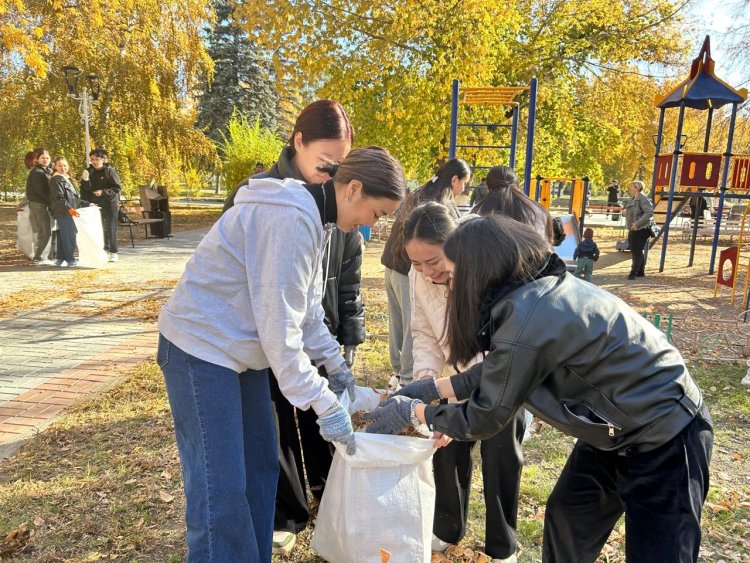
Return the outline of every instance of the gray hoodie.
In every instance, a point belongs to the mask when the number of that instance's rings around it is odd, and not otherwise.
[[[336,397],[310,360],[324,366],[329,373],[344,364],[339,345],[325,326],[322,304],[322,255],[329,229],[324,228],[314,199],[298,180],[288,179],[282,181],[268,178],[251,181],[237,192],[234,207],[225,212],[198,246],[173,294],[160,313],[159,330],[170,341],[189,354],[240,373],[248,369],[260,370],[270,367],[276,376],[282,393],[295,406],[302,409],[313,408],[318,415],[334,404]]]

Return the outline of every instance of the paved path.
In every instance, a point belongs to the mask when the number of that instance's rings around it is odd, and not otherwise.
[[[26,439],[47,425],[60,412],[86,395],[106,389],[116,383],[121,375],[137,364],[152,357],[156,348],[157,332],[154,322],[145,323],[123,313],[123,309],[136,307],[145,298],[166,296],[183,271],[185,263],[207,230],[179,233],[170,240],[136,240],[136,248],[121,248],[120,261],[100,270],[66,270],[58,268],[0,267],[0,297],[11,298],[27,292],[48,292],[61,295],[35,308],[0,319],[0,458],[11,454]]]

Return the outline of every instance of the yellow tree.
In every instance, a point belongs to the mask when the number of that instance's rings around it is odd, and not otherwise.
[[[45,78],[24,65],[4,65],[8,80],[0,87],[0,97],[8,90],[13,94],[0,108],[3,123],[12,122],[18,152],[23,151],[22,143],[49,145],[55,153],[64,151],[76,167],[84,165],[82,129],[72,101],[66,97],[61,66],[73,65],[100,77],[101,92],[93,111],[92,143],[107,147],[125,182],[130,186],[151,178],[165,182],[176,181],[189,164],[200,167],[215,159],[215,150],[202,133],[192,128],[195,116],[191,96],[201,73],[210,72],[212,66],[201,37],[202,30],[212,22],[213,14],[209,0],[93,0],[83,3],[41,0],[26,0],[25,11],[48,25],[43,34],[50,71]]]
[[[567,2],[563,0],[513,0],[504,3],[491,0],[389,0],[375,4],[361,0],[284,0],[272,3],[261,0],[249,0],[243,5],[248,28],[264,46],[275,50],[278,77],[293,77],[292,82],[312,89],[318,95],[339,98],[352,113],[362,142],[379,142],[393,149],[411,170],[426,175],[437,159],[445,156],[451,80],[458,77],[465,86],[527,84],[533,75],[540,79],[538,154],[552,170],[561,171],[567,167],[564,147],[587,141],[580,136],[593,128],[578,129],[582,111],[596,112],[578,97],[587,90],[579,81],[592,83],[600,76],[641,60],[670,64],[682,51],[678,3],[666,0],[647,0]]]

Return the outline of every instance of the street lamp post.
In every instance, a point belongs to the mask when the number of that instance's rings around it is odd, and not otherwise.
[[[69,96],[73,99],[79,102],[79,114],[85,130],[85,146],[84,167],[88,162],[88,156],[91,150],[90,139],[90,121],[93,116],[92,109],[92,102],[97,100],[100,92],[99,77],[95,74],[89,73],[86,77],[89,86],[83,85],[80,96],[77,91],[78,81],[81,74],[81,70],[73,66],[66,66],[62,68],[64,74]]]

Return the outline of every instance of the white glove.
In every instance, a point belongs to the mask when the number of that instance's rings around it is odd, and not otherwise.
[[[357,353],[357,345],[348,345],[344,347],[344,355],[345,361],[348,367],[351,369],[356,361]]]
[[[89,173],[87,169],[83,169],[85,170],[81,173],[81,181],[89,181]]]

